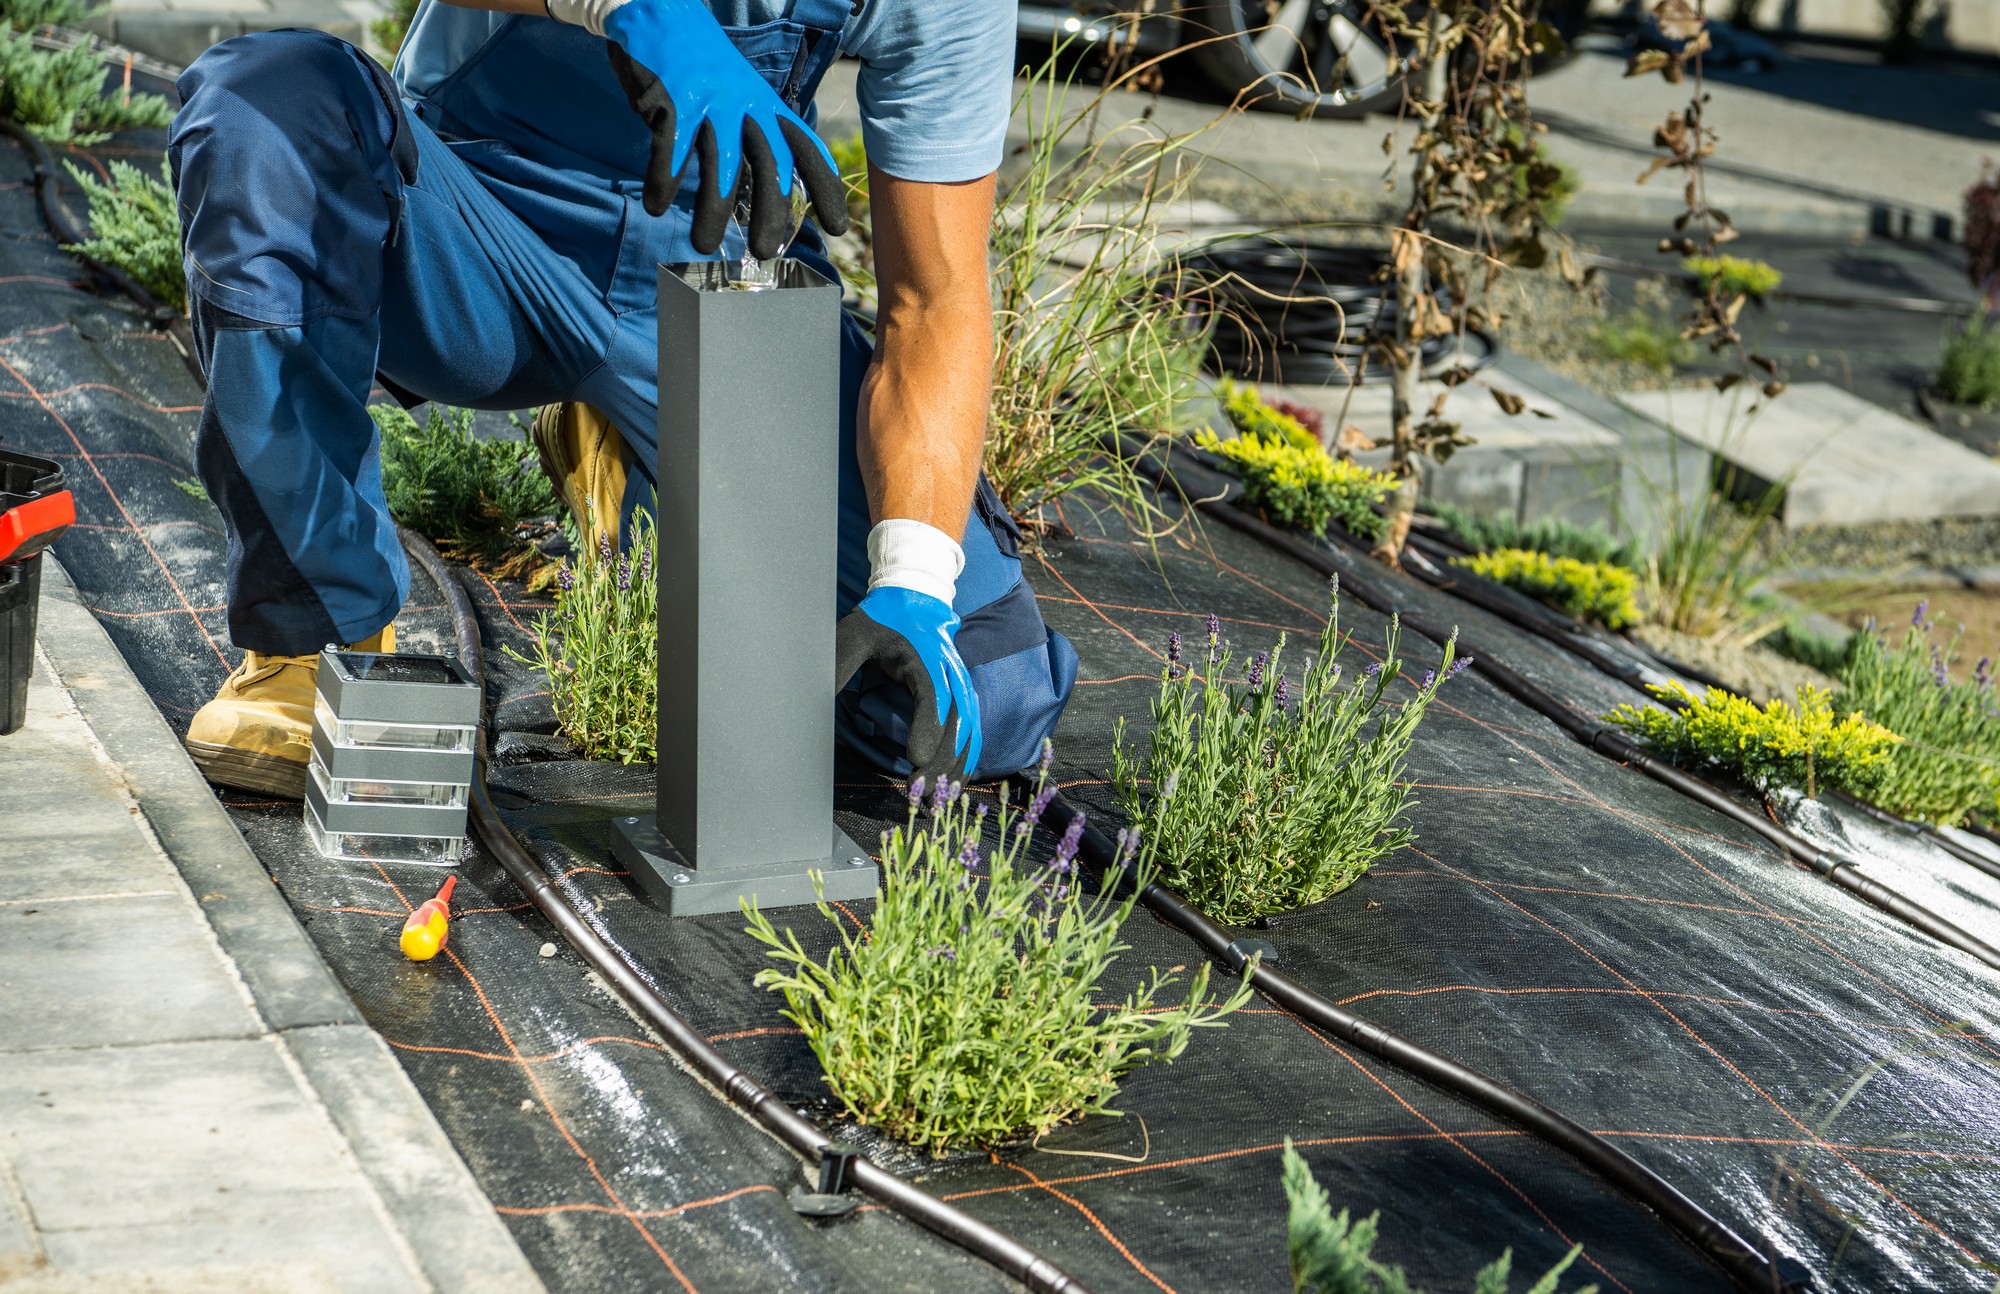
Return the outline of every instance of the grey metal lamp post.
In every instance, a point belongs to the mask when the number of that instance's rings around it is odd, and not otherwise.
[[[745,897],[766,908],[814,902],[813,872],[819,872],[828,900],[870,898],[879,880],[877,865],[832,823],[835,563],[840,399],[838,289],[811,268],[789,259],[768,263],[776,282],[746,285],[728,261],[659,267],[659,732],[656,815],[615,821],[612,853],[670,915],[732,912]]]

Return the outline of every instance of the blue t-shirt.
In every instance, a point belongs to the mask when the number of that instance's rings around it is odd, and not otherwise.
[[[976,179],[996,170],[1002,158],[1010,105],[1017,2],[1013,0],[866,0],[844,29],[842,50],[860,62],[856,94],[869,161],[889,174],[913,181],[948,183]],[[424,0],[397,59],[395,76],[406,94],[419,99],[472,57],[510,15]],[[710,8],[725,27],[751,26],[785,18],[788,0],[708,0]],[[493,93],[520,94],[520,86],[493,86]]]

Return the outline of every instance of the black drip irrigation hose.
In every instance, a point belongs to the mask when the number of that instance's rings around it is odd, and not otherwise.
[[[1595,642],[1591,630],[1548,609],[1493,586],[1479,577],[1457,577],[1434,563],[1427,544],[1413,540],[1406,552],[1407,568],[1426,582],[1570,652],[1603,673],[1641,690],[1650,682],[1643,669],[1619,653]],[[1835,792],[1840,801],[1882,824],[1925,840],[1949,855],[2000,880],[2000,863],[1947,837],[1929,825],[1909,820],[1856,798]],[[1708,687],[1732,691],[1725,683],[1662,658],[1662,664]]]
[[[1357,1047],[1384,1062],[1463,1099],[1571,1156],[1659,1217],[1677,1235],[1730,1276],[1742,1290],[1774,1294],[1812,1289],[1811,1273],[1794,1261],[1758,1250],[1660,1176],[1611,1143],[1549,1107],[1487,1075],[1352,1013],[1260,962],[1250,976],[1250,985],[1275,1005],[1313,1027]],[[1254,955],[1248,945],[1169,888],[1154,881],[1140,891],[1137,900],[1158,918],[1187,935],[1236,975],[1243,977]],[[1101,885],[1115,865],[1115,846],[1086,821],[1083,827],[1081,857]],[[1080,813],[1059,794],[1046,811],[1045,821],[1053,831],[1065,830]]]
[[[1805,868],[1934,939],[2000,970],[2000,950],[1859,871],[1855,866],[1742,805],[1708,783],[1652,755],[1624,733],[1585,718],[1491,654],[1461,646],[1461,653],[1476,655],[1475,669],[1499,688],[1547,718],[1583,746],[1629,766],[1759,834]],[[1328,576],[1340,576],[1342,589],[1379,613],[1400,615],[1402,623],[1439,643],[1446,641],[1451,632],[1411,612],[1355,570],[1352,558],[1344,564],[1333,555],[1215,496],[1200,497],[1179,491],[1195,508]],[[1173,478],[1171,461],[1162,464],[1163,475]]]
[[[600,934],[551,883],[540,865],[499,816],[486,786],[483,742],[472,790],[471,817],[476,834],[537,909],[601,977],[658,1033],[670,1050],[700,1078],[772,1136],[808,1161],[817,1164],[832,1142],[816,1125],[726,1059],[653,988],[624,950]],[[865,1157],[857,1154],[845,1164],[850,1186],[990,1264],[1039,1294],[1089,1294],[1088,1288],[1049,1259],[990,1226],[957,1209]],[[403,546],[446,595],[463,667],[483,688],[483,650],[472,602],[438,550],[425,539],[398,524]]]
[[[63,201],[61,189],[63,175],[45,141],[10,118],[0,117],[0,131],[15,141],[29,155],[32,165],[32,182],[43,218],[59,246],[84,264],[94,274],[144,309],[148,326],[167,334],[196,380],[203,381],[192,333],[184,314],[164,302],[123,269],[81,252],[77,246],[92,236],[76,220]]]

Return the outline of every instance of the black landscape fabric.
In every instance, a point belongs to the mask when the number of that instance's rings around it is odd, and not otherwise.
[[[1441,695],[1411,756],[1416,841],[1338,896],[1262,930],[1289,976],[1358,1013],[1512,1084],[1610,1138],[1745,1236],[1804,1262],[1834,1291],[1989,1291],[2000,1273],[2000,977],[1784,861],[1745,830],[1576,744],[1485,682],[1475,666]],[[1226,1029],[1201,1033],[1179,1063],[1140,1070],[1123,1085],[1120,1119],[1096,1118],[1026,1145],[929,1160],[844,1123],[779,998],[750,984],[763,959],[736,915],[666,920],[607,857],[610,819],[648,808],[652,770],[560,761],[495,766],[494,799],[581,912],[638,958],[666,998],[745,1071],[937,1193],[1042,1251],[1097,1290],[1286,1291],[1280,1145],[1293,1138],[1339,1206],[1383,1215],[1379,1253],[1431,1290],[1466,1289],[1472,1271],[1511,1246],[1517,1273],[1536,1274],[1576,1242],[1586,1249],[1571,1279],[1625,1292],[1724,1288],[1724,1279],[1658,1222],[1560,1153],[1254,1000]],[[228,798],[235,818],[362,1011],[390,1044],[551,1290],[915,1290],[1007,1288],[993,1271],[879,1208],[823,1224],[793,1215],[784,1194],[803,1177],[798,1161],[684,1074],[566,947],[540,955],[554,935],[479,847],[463,867],[448,954],[417,966],[395,950],[400,922],[444,877],[421,867],[323,862],[303,840],[297,806]],[[43,230],[20,152],[0,149],[0,442],[64,462],[81,516],[56,552],[176,729],[211,694],[235,657],[222,622],[220,520],[186,485],[199,390],[170,343],[119,302],[92,295]],[[1115,822],[1107,777],[1112,726],[1122,714],[1141,736],[1168,632],[1195,638],[1212,611],[1240,653],[1316,634],[1328,600],[1318,575],[1218,527],[1149,549],[1108,516],[1068,511],[1075,534],[1051,537],[1029,567],[1048,619],[1079,647],[1084,675],[1057,739],[1060,781],[1100,822]],[[2000,940],[2000,884],[1921,844],[1838,815],[1806,825],[1846,841],[1866,870],[1990,941]],[[1375,570],[1376,581],[1588,713],[1634,695],[1546,643],[1441,594]],[[543,683],[501,650],[524,645],[540,599],[465,573],[487,635],[488,695],[501,735],[553,729]],[[1182,935],[1139,913],[1105,994],[1116,998],[1150,966],[1187,966],[1199,954]],[[864,843],[902,816],[899,792],[859,768],[843,770],[835,819]],[[442,595],[419,576],[399,629],[412,649],[448,645]],[[1343,598],[1355,660],[1380,652],[1386,621]],[[820,951],[838,932],[812,908],[778,914]],[[1438,648],[1406,633],[1405,652],[1420,673]],[[849,903],[833,920],[865,927],[871,906]]]

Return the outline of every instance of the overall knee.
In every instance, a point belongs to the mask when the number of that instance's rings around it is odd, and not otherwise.
[[[355,316],[379,307],[371,287],[401,199],[400,157],[408,130],[385,74],[354,47],[322,32],[270,31],[234,38],[208,49],[178,80],[183,105],[173,124],[168,150],[182,219],[191,295],[258,323],[290,326],[322,313]]]

